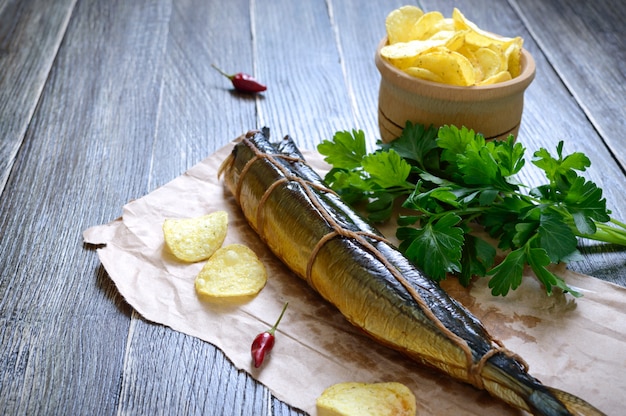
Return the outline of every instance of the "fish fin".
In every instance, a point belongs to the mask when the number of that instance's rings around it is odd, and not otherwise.
[[[229,156],[224,159],[219,168],[217,172],[217,175],[218,179],[221,178],[222,174],[227,170],[231,168],[229,167],[234,163],[235,159],[235,155],[232,153],[236,150],[233,149],[233,152],[230,153]]]

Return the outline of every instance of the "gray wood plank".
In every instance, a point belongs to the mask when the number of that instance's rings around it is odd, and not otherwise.
[[[64,0],[51,3],[43,0],[26,0],[24,1],[8,1],[0,4],[0,116],[0,131],[4,134],[0,139],[0,194],[3,190],[35,108],[69,20],[75,0]]]
[[[201,340],[188,336],[165,327],[147,322],[135,316],[131,325],[128,350],[126,354],[122,387],[120,398],[119,411],[125,414],[165,414],[204,415],[211,414],[234,415],[257,415],[267,414],[271,394],[248,375],[235,369],[231,362],[226,359],[221,351]]]
[[[272,88],[259,103],[259,123],[270,127],[272,137],[279,138],[287,134],[293,136],[303,149],[313,149],[316,143],[344,127],[347,120],[353,117],[348,95],[347,86],[343,78],[340,57],[328,7],[324,2],[302,2],[262,0],[255,2],[255,18],[256,66],[259,76]]]
[[[565,86],[579,104],[584,113],[603,139],[615,158],[620,162],[622,171],[626,171],[626,144],[623,137],[626,126],[626,24],[626,1],[598,0],[593,2],[557,0],[548,1],[532,0],[514,2],[528,29],[545,55],[549,63],[560,76]]]
[[[385,19],[388,13],[395,9],[411,2],[399,0],[371,3],[366,9],[357,0],[343,1],[336,0],[330,2],[341,55],[341,60],[345,73],[345,81],[348,87],[349,99],[352,108],[353,120],[345,117],[340,130],[347,130],[358,129],[363,130],[371,147],[380,137],[377,117],[378,95],[380,76],[374,62],[374,54],[379,43],[386,34],[385,25]],[[329,132],[325,138],[330,139],[334,132]]]
[[[167,24],[167,37],[162,45],[161,82],[155,138],[151,156],[148,192],[174,179],[195,164],[248,129],[256,127],[256,98],[233,92],[231,83],[210,67],[212,62],[231,72],[243,71],[252,73],[254,68],[250,13],[247,1],[238,0],[225,3],[190,0],[172,3]],[[150,323],[133,313],[127,353],[122,378],[119,409],[122,413],[203,415],[208,414],[238,415],[267,414],[270,407],[271,396],[268,390],[245,373],[237,370],[222,352],[212,345],[156,324]]]
[[[0,247],[0,297],[1,335],[0,382],[2,386],[1,414],[113,414],[117,412],[128,332],[130,311],[100,265],[94,252],[83,249],[81,234],[87,227],[109,221],[119,215],[121,204],[146,193],[155,131],[160,85],[159,61],[167,29],[168,10],[151,2],[89,3],[77,4],[25,138],[0,204],[0,222],[3,230],[3,243]]]
[[[255,71],[251,30],[252,26],[248,1],[238,0],[223,3],[198,0],[173,1],[167,41],[164,50],[162,89],[158,126],[150,186],[153,189],[176,177],[218,149],[248,130],[257,127],[257,102],[264,99],[263,95],[256,97],[234,91],[231,82],[212,68],[213,63],[229,73],[243,71],[251,74]]]

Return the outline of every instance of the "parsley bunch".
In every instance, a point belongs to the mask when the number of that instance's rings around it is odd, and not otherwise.
[[[486,141],[482,135],[464,127],[446,126],[437,128],[408,123],[400,137],[389,144],[378,143],[374,152],[368,153],[363,131],[337,132],[331,141],[326,140],[318,145],[318,150],[333,167],[324,179],[349,204],[367,201],[367,216],[376,223],[391,219],[398,201],[402,202],[402,214],[397,216],[399,249],[433,279],[439,281],[449,273],[456,274],[463,285],[468,285],[472,276],[490,276],[489,286],[494,296],[504,295],[520,286],[524,269],[528,264],[550,295],[553,287],[580,296],[547,267],[552,263],[569,262],[578,259],[577,236],[626,246],[626,225],[611,218],[600,188],[580,175],[590,164],[589,158],[578,152],[563,156],[563,142],[558,143],[555,157],[543,148],[534,153],[532,163],[544,171],[548,183],[532,188],[519,183],[514,178],[525,164],[524,147],[511,136],[502,141]],[[506,253],[504,259],[496,264],[497,248]],[[475,232],[477,225],[491,237],[486,239]]]

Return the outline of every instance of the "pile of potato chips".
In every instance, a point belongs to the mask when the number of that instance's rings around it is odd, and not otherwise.
[[[438,11],[424,13],[420,8],[413,6],[404,6],[391,12],[387,17],[385,22],[388,40],[388,44],[381,49],[381,56],[393,65],[410,75],[427,80],[446,84],[462,86],[487,85],[509,80],[519,75],[521,71],[521,54],[523,42],[522,37],[508,38],[498,36],[482,30],[464,16],[458,9],[454,9],[451,18],[446,18]]]
[[[231,244],[221,247],[227,234],[228,222],[228,214],[224,211],[217,211],[200,217],[171,219],[166,219],[163,224],[163,230],[165,243],[171,253],[178,259],[184,262],[191,263],[207,260],[202,269],[195,279],[195,288],[197,293],[211,298],[234,298],[255,295],[266,285],[267,275],[265,267],[252,250],[246,246],[239,244]]]

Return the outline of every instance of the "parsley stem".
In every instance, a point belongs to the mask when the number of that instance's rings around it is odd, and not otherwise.
[[[617,225],[618,226],[622,228],[626,231],[626,223],[621,222],[614,218],[611,218],[610,222]]]
[[[611,222],[623,227],[623,229],[616,228],[611,226],[606,223],[596,223],[597,228],[595,233],[590,235],[580,235],[578,236],[593,240],[617,245],[626,246],[626,226],[618,221],[612,219]]]

